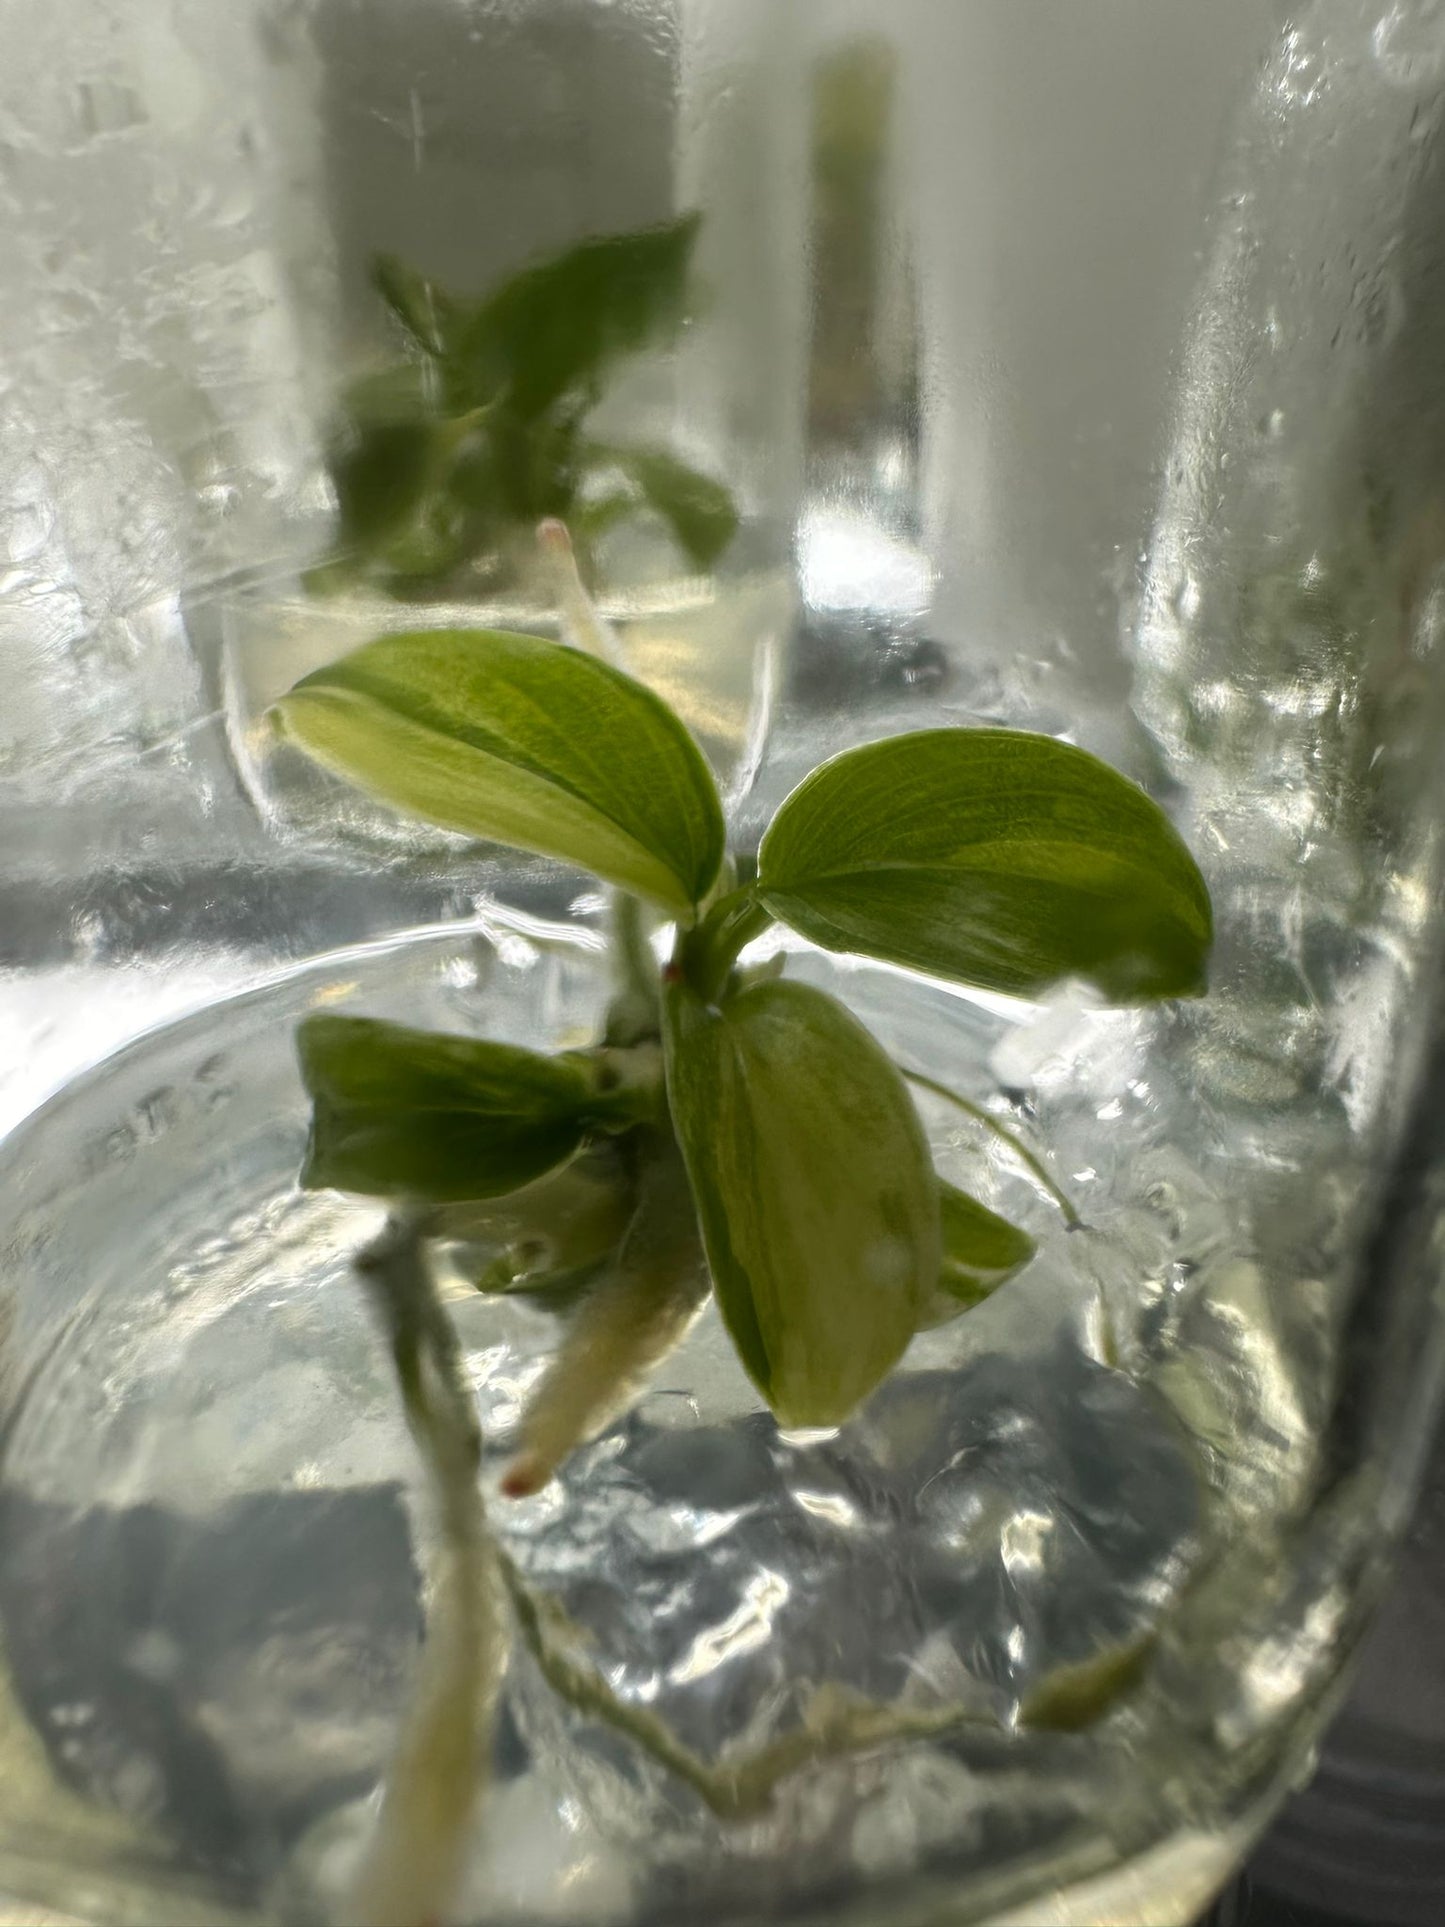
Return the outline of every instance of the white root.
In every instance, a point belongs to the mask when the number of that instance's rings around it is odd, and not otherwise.
[[[528,1497],[543,1488],[575,1446],[594,1436],[633,1401],[649,1373],[680,1342],[708,1291],[709,1280],[689,1191],[676,1144],[657,1138],[648,1147],[639,1179],[637,1208],[616,1260],[577,1309],[524,1414],[516,1453],[503,1476],[501,1491],[509,1498]]]
[[[473,1402],[463,1379],[456,1336],[439,1303],[418,1225],[395,1220],[357,1262],[387,1325],[411,1428],[424,1464],[440,1530],[426,1640],[406,1722],[387,1777],[377,1824],[347,1896],[343,1916],[350,1927],[439,1927],[456,1903],[477,1807],[487,1780],[493,1713],[507,1652],[508,1622],[496,1553],[488,1532],[478,1479],[480,1437]]]
[[[618,667],[625,666],[625,656],[615,631],[602,617],[584,587],[577,566],[570,534],[564,522],[556,518],[546,518],[538,524],[536,535],[561,619],[564,636],[573,645]]]

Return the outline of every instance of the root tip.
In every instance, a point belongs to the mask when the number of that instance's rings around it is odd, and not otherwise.
[[[549,1472],[535,1453],[525,1452],[514,1459],[503,1474],[500,1486],[501,1493],[508,1499],[520,1499],[534,1496],[548,1482]]]

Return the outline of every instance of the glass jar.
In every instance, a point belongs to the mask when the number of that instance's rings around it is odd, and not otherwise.
[[[858,1418],[828,1437],[780,1435],[706,1310],[636,1401],[534,1499],[497,1499],[497,1470],[554,1326],[524,1301],[455,1295],[465,1367],[487,1442],[481,1479],[510,1578],[508,1655],[458,1920],[1181,1923],[1205,1906],[1292,1780],[1335,1701],[1409,1498],[1440,1379],[1438,1053],[1442,254],[1438,237],[1445,15],[1436,5],[1265,7],[872,0],[312,0],[45,8],[25,3],[0,82],[0,203],[10,230],[0,398],[0,621],[15,663],[0,748],[9,1139],[0,1151],[1,1531],[0,1889],[89,1922],[341,1918],[438,1604],[436,1527],[350,1260],[381,1214],[296,1184],[307,1119],[291,1036],[306,1011],[336,1007],[561,1049],[593,1033],[607,998],[596,890],[581,874],[416,829],[303,770],[271,737],[264,710],[292,679],[379,630],[499,624],[553,634],[579,618],[573,579],[536,559],[536,520],[604,529],[573,552],[626,661],[681,708],[713,758],[744,844],[803,773],[840,747],[922,726],[1010,723],[1091,747],[1163,800],[1207,872],[1219,932],[1206,999],[1119,1012],[1068,986],[1037,1002],[973,994],[791,945],[789,971],[842,996],[905,1062],[965,1090],[1068,1190],[1086,1224],[1073,1232],[995,1133],[922,1100],[938,1166],[1039,1237],[1030,1269],[967,1318],[924,1335]],[[428,329],[601,237],[677,234],[694,213],[676,312],[575,378],[576,417],[525,423],[536,493],[456,495],[498,419],[460,394]],[[394,501],[358,518],[352,463],[378,428],[419,430],[430,467]],[[737,529],[691,558],[638,450],[723,493]],[[431,572],[400,565],[417,530],[456,538]],[[718,1793],[729,1772],[763,1789],[743,1812]]]

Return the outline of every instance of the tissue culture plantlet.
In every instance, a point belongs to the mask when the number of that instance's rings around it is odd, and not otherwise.
[[[588,433],[588,419],[626,360],[668,341],[689,316],[692,260],[701,217],[694,212],[650,229],[588,239],[507,279],[481,299],[463,299],[394,257],[381,255],[373,265],[373,281],[402,335],[406,355],[355,378],[346,388],[328,462],[338,505],[337,552],[308,577],[312,590],[329,593],[365,581],[403,599],[444,594],[465,582],[504,587],[532,561],[532,530],[540,517],[566,518],[585,578],[597,543],[613,527],[644,515],[658,518],[693,568],[711,569],[733,538],[739,518],[729,491],[665,447],[604,439]]]
[[[576,647],[524,634],[451,629],[385,636],[306,678],[276,706],[279,728],[321,764],[395,807],[443,827],[585,868],[611,887],[615,992],[596,1044],[554,1054],[330,1012],[305,1020],[297,1044],[313,1115],[303,1183],[379,1198],[391,1207],[386,1231],[357,1261],[379,1310],[450,1551],[417,1696],[362,1885],[381,1919],[421,1919],[444,1904],[477,1788],[476,1762],[505,1647],[503,1591],[548,1680],[569,1700],[621,1726],[724,1813],[746,1811],[803,1760],[910,1731],[904,1713],[822,1693],[801,1733],[753,1758],[713,1768],[689,1753],[647,1712],[614,1699],[488,1537],[482,1513],[478,1421],[426,1253],[434,1238],[493,1254],[473,1272],[480,1292],[527,1292],[558,1316],[557,1347],[524,1412],[501,1491],[515,1500],[539,1491],[575,1447],[617,1417],[711,1292],[743,1367],[783,1427],[833,1427],[845,1422],[896,1364],[917,1331],[965,1313],[1025,1266],[1036,1247],[1030,1235],[938,1177],[907,1084],[912,1076],[1008,1136],[967,1098],[897,1065],[857,1018],[825,992],[743,959],[748,945],[776,922],[819,945],[990,991],[1027,996],[1074,976],[1121,1004],[1201,994],[1212,931],[1209,892],[1188,850],[1156,804],[1082,748],[1007,728],[932,729],[871,743],[825,761],[784,800],[754,854],[729,849],[720,796],[704,756],[671,709],[599,652],[605,636],[593,621]],[[1099,1678],[1053,1681],[1030,1716],[1040,1724],[1075,1724],[1111,1690],[1122,1656]],[[1068,1203],[1026,1148],[1014,1146],[1074,1223]],[[660,968],[652,939],[670,929]]]

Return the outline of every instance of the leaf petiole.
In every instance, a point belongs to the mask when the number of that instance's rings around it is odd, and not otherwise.
[[[674,961],[682,975],[704,1003],[712,1003],[720,996],[741,951],[774,921],[772,914],[759,900],[751,882],[729,892],[715,902],[695,928],[681,936]]]
[[[661,1036],[660,976],[657,962],[648,941],[644,907],[640,899],[628,892],[619,890],[612,892],[609,922],[609,947],[616,987],[607,1014],[603,1039],[609,1045],[622,1046]]]
[[[1019,1138],[988,1111],[950,1087],[904,1064],[897,1066],[908,1081],[949,1103],[965,1115],[985,1128],[1010,1149],[1015,1157],[1030,1173],[1059,1208],[1070,1231],[1085,1228],[1083,1220],[1068,1196],[1051,1176],[1040,1160]]]

